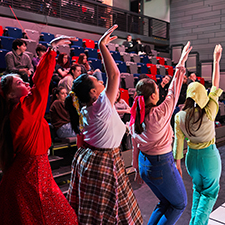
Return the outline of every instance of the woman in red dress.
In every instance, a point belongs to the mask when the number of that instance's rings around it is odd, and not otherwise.
[[[3,177],[0,184],[0,224],[14,225],[27,224],[61,224],[77,224],[77,217],[74,211],[58,187],[53,178],[47,154],[48,149],[51,145],[51,138],[48,124],[44,117],[48,96],[48,91],[50,82],[55,66],[55,61],[56,53],[54,49],[58,45],[66,42],[65,38],[56,38],[51,44],[53,49],[49,49],[42,58],[37,67],[33,80],[34,85],[31,89],[28,83],[23,82],[21,78],[15,74],[9,74],[2,77],[0,91],[0,122],[1,126],[0,135],[0,167],[3,172]]]

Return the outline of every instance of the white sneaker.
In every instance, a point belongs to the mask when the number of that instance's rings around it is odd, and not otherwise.
[[[143,55],[147,53],[139,51],[138,54],[139,55]]]

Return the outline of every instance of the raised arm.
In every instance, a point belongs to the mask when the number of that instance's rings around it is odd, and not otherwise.
[[[220,74],[220,67],[219,63],[221,58],[222,52],[222,48],[220,44],[219,44],[215,46],[214,53],[213,71],[212,81],[212,85],[216,87],[217,89],[219,88]]]
[[[113,106],[116,99],[116,96],[118,91],[120,79],[120,73],[118,68],[106,45],[113,40],[114,40],[118,37],[115,36],[111,37],[110,36],[114,30],[119,26],[117,25],[115,25],[110,28],[110,29],[106,31],[100,39],[98,43],[99,49],[100,49],[103,60],[103,65],[104,65],[107,76],[106,93],[110,101],[112,106]]]

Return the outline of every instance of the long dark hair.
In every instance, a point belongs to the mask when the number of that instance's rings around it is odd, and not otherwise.
[[[60,95],[59,94],[62,89],[66,89],[64,86],[60,85],[52,89],[52,96],[50,105],[56,100],[58,99],[56,95]]]
[[[60,53],[57,60],[57,65],[58,63],[61,67],[65,68],[69,68],[70,66],[70,62],[69,57],[66,53],[62,52],[63,53]],[[64,56],[68,56],[68,60],[66,64],[63,63],[63,58]]]
[[[144,78],[138,82],[136,86],[136,90],[137,96],[141,96],[142,95],[144,96],[145,106],[145,115],[146,117],[149,113],[152,107],[156,106],[155,105],[151,103],[148,103],[149,97],[156,91],[155,88],[155,83],[152,79],[146,78]],[[143,127],[141,123],[140,125],[140,111],[139,104],[137,104],[136,116],[135,121],[135,133],[140,134],[143,132]]]
[[[12,92],[13,75],[4,75],[6,76],[2,76],[0,84],[0,113],[0,125],[1,123],[0,130],[0,167],[4,173],[9,167],[10,167],[13,161],[13,141],[10,126],[10,119],[9,117],[15,103],[13,100],[8,98],[8,94]]]
[[[87,71],[89,70],[89,65],[87,60],[86,63],[83,63],[83,60],[86,55],[85,53],[80,53],[78,60],[78,64],[84,65]]]
[[[196,136],[196,135],[192,133],[190,127],[193,131],[193,127],[192,125],[199,123],[198,127],[195,131],[199,130],[202,124],[203,116],[205,115],[205,111],[204,107],[202,110],[196,103],[196,107],[194,107],[195,102],[194,101],[192,98],[187,98],[185,102],[185,104],[183,110],[186,110],[185,124],[185,128],[189,136]],[[196,115],[195,110],[197,109],[198,111],[198,117],[196,118],[195,119]]]
[[[73,91],[78,98],[81,106],[82,105],[89,103],[91,100],[90,94],[89,93],[92,88],[94,88],[93,81],[89,78],[88,74],[82,74],[73,81],[72,91]],[[79,129],[79,116],[76,109],[74,108],[73,103],[72,97],[73,96],[69,95],[66,97],[65,106],[69,113],[72,127],[76,134],[81,132]]]

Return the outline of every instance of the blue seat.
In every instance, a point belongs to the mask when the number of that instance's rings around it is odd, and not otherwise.
[[[88,61],[92,61],[90,62],[91,66],[95,69],[93,70],[97,69],[101,69],[100,70],[102,69],[102,65],[101,60],[94,58],[88,58]]]
[[[54,34],[49,33],[45,32],[41,32],[41,34],[40,38],[44,40],[41,41],[50,42],[53,38],[54,40],[55,35],[54,37]]]
[[[142,63],[150,63],[149,59],[147,55],[141,55],[140,58]]]
[[[77,41],[71,41],[71,46],[74,46],[72,45],[83,47],[83,42],[81,38],[79,38],[75,37],[79,40]]]
[[[125,62],[121,61],[115,61],[118,67],[120,72],[123,73],[128,73],[127,67]]]
[[[5,56],[7,53],[8,52],[10,52],[8,50],[4,49],[0,49],[0,69],[6,69],[6,65]]]
[[[86,49],[84,50],[88,57],[89,58],[93,58],[97,59],[98,57],[97,49],[88,48],[84,48]]]
[[[82,53],[84,53],[84,48],[79,46],[72,45],[71,48],[71,57],[74,56],[78,56]]]
[[[15,38],[21,38],[23,37],[23,33],[21,29],[20,28],[7,26],[6,28],[5,26],[5,36],[7,36]]]
[[[107,79],[106,73],[102,73],[102,77],[103,79],[104,85],[106,85]]]
[[[110,51],[111,54],[115,61],[117,60],[120,61],[121,60],[121,56],[119,52],[115,51]]]
[[[137,64],[140,69],[140,73],[143,73],[148,74],[148,69],[146,64],[142,63],[137,63]]]
[[[48,42],[44,41],[39,41],[39,44],[41,44],[45,46],[47,49],[48,47]]]
[[[15,39],[16,38],[11,37],[1,36],[0,35],[1,45],[3,49],[10,50],[11,52],[12,48],[12,44]]]

